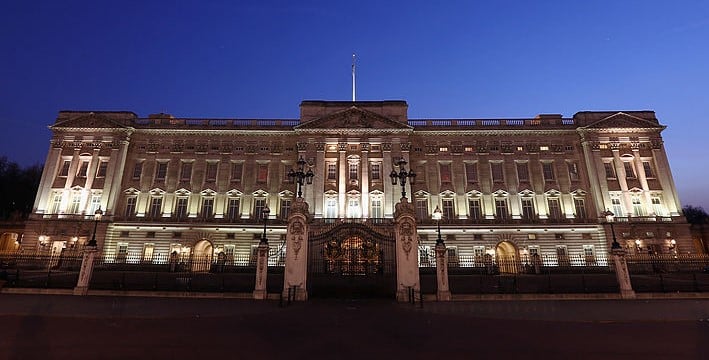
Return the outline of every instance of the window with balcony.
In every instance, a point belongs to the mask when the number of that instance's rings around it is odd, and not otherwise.
[[[175,212],[175,217],[179,220],[183,220],[187,218],[188,214],[188,198],[186,197],[178,197],[176,201]]]
[[[481,220],[483,219],[481,203],[481,199],[479,198],[469,198],[468,201],[469,214],[469,218],[472,220]]]
[[[444,219],[451,220],[455,219],[454,203],[454,199],[442,199],[442,214]]]
[[[549,211],[548,216],[550,219],[558,220],[562,218],[562,212],[561,210],[559,198],[553,197],[554,198],[549,198],[547,199],[548,211]]]
[[[209,196],[211,197],[203,197],[202,199],[202,203],[200,215],[203,219],[210,219],[214,217],[214,197]]]
[[[240,198],[230,198],[228,199],[227,210],[227,220],[231,221],[231,222],[235,221],[239,219],[240,211]]]
[[[495,211],[496,219],[501,220],[507,220],[509,217],[509,215],[507,203],[507,199],[505,198],[495,198]]]
[[[152,197],[150,201],[149,208],[149,217],[153,219],[156,219],[160,217],[162,213],[162,198],[160,197]]]
[[[262,220],[264,219],[264,215],[263,211],[266,206],[266,199],[264,198],[256,198],[254,202],[254,209],[253,218],[257,220]]]
[[[417,198],[415,203],[416,213],[417,219],[422,220],[430,219],[429,218],[428,203],[428,199],[424,198]]]
[[[523,198],[521,199],[522,211],[522,218],[526,220],[531,220],[535,218],[534,203],[533,199],[531,197],[529,198]]]

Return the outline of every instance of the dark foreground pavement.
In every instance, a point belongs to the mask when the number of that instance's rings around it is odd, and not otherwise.
[[[280,308],[277,302],[228,299],[157,298],[0,294],[0,359],[389,359],[709,359],[709,300],[679,300],[509,301],[485,301],[442,303],[424,303],[424,309],[384,300],[314,300]]]

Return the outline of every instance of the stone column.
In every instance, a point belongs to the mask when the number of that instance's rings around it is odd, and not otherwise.
[[[396,204],[396,209],[394,215],[396,243],[397,286],[396,298],[400,302],[404,302],[408,301],[409,288],[415,291],[420,291],[420,280],[418,264],[418,240],[415,217],[415,210],[413,205],[408,202],[407,198],[401,198],[399,203]]]
[[[382,179],[384,186],[383,217],[388,218],[393,217],[394,210],[393,208],[394,200],[401,195],[397,194],[397,190],[388,177],[389,173],[393,170],[391,147],[391,143],[382,143],[383,155],[383,161],[381,167]],[[423,174],[419,174],[419,176],[423,176]]]
[[[267,299],[267,281],[268,259],[269,247],[268,243],[262,242],[258,245],[257,252],[257,258],[256,277],[255,288],[253,292],[253,298],[259,300]]]
[[[346,156],[347,142],[342,142],[338,144],[339,150],[339,156],[338,167],[339,171],[338,182],[338,217],[343,218],[347,217],[346,211],[347,207],[346,200],[348,168],[349,163],[346,160]]]
[[[79,276],[76,287],[74,288],[73,293],[75,295],[86,295],[88,291],[89,285],[91,279],[94,266],[94,260],[97,253],[98,252],[96,247],[87,247],[84,249],[83,256]]]
[[[296,198],[291,208],[288,218],[288,225],[286,239],[286,258],[284,276],[283,296],[287,298],[289,288],[295,288],[295,300],[303,301],[307,300],[307,276],[308,254],[308,231],[309,207],[303,198]]]
[[[436,259],[437,287],[437,301],[451,301],[451,294],[449,288],[448,267],[447,250],[446,245],[442,243],[435,246]]]
[[[611,254],[613,259],[615,270],[616,275],[620,290],[621,298],[624,299],[635,299],[636,297],[634,290],[633,291],[632,286],[625,257],[626,253],[624,249],[620,248],[621,249],[612,249]]]
[[[365,219],[370,217],[369,212],[370,205],[369,190],[369,173],[370,167],[368,155],[369,145],[368,143],[362,143],[362,149],[360,165],[361,181],[361,188],[362,192],[360,208],[362,209],[361,214],[361,218],[365,218]],[[381,175],[381,169],[380,172]]]

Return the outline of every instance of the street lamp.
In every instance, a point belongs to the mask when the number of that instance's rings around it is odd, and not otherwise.
[[[411,184],[414,184],[416,175],[413,170],[407,172],[404,166],[408,163],[402,158],[397,161],[396,165],[400,168],[398,173],[393,168],[392,170],[389,176],[390,176],[392,185],[397,185],[397,181],[399,182],[402,188],[402,198],[406,198],[406,194],[405,187],[407,179],[409,177]]]
[[[87,246],[92,247],[97,247],[96,237],[97,227],[98,224],[101,219],[103,212],[99,207],[94,213],[94,227],[92,236],[91,240],[87,243]]]
[[[268,244],[268,241],[266,235],[268,216],[270,212],[269,208],[266,204],[262,211],[264,222],[263,233],[262,237],[260,241],[260,244]]]
[[[607,209],[606,211],[602,213],[606,218],[607,223],[609,223],[611,228],[612,234],[612,238],[613,240],[611,248],[613,250],[617,250],[621,249],[621,245],[617,242],[616,236],[614,230],[613,224],[614,220],[614,213]]]
[[[435,210],[433,211],[432,218],[437,221],[437,234],[438,236],[436,241],[436,245],[444,245],[444,242],[441,236],[440,223],[441,218],[442,220],[442,212],[439,207],[440,206],[436,206]]]
[[[293,181],[295,180],[297,184],[297,195],[300,199],[302,196],[302,187],[304,183],[309,185],[312,184],[314,174],[311,168],[306,171],[308,172],[304,171],[304,167],[307,162],[301,156],[297,162],[298,166],[298,170],[296,171],[292,169],[288,172],[288,177]]]

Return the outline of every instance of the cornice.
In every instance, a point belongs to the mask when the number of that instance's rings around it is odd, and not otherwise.
[[[576,129],[531,129],[527,130],[515,129],[500,129],[478,130],[454,130],[428,130],[420,131],[414,130],[412,135],[430,136],[434,136],[449,135],[447,136],[464,135],[491,136],[498,136],[502,135],[506,136],[513,135],[549,135],[576,134]]]

